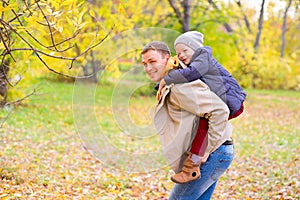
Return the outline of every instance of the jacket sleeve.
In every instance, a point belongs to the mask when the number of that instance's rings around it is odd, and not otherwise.
[[[205,117],[208,119],[208,146],[206,152],[210,153],[213,148],[214,150],[216,146],[220,144],[221,140],[224,138],[223,136],[225,128],[228,126],[228,122],[229,110],[227,106],[216,94],[211,91],[206,84],[199,80],[197,80],[190,83],[184,84],[180,84],[176,85],[172,88],[171,97],[173,103],[178,105],[180,108],[198,116]]]
[[[185,83],[193,81],[200,78],[209,71],[209,53],[202,49],[200,51],[196,57],[191,60],[193,60],[188,67],[182,69],[178,69],[170,70],[168,74],[164,77],[166,84],[169,85],[172,83],[176,84],[181,83]]]

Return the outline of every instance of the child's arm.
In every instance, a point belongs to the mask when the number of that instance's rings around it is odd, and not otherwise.
[[[205,74],[206,74],[209,69],[209,52],[202,48],[199,48],[194,54],[198,54],[190,64],[189,67],[187,67],[182,69],[170,70],[169,73],[165,75],[164,79],[167,85],[171,84],[172,83],[176,84],[181,83],[185,83],[193,81],[200,78],[201,77]]]

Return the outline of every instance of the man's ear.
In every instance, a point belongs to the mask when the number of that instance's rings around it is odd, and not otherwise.
[[[170,55],[169,54],[165,54],[164,58],[165,60],[165,68],[167,64],[170,57]]]
[[[167,61],[168,63],[169,58],[171,57],[170,54],[165,54],[166,63]]]

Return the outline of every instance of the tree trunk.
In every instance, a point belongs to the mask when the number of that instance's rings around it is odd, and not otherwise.
[[[189,0],[184,0],[180,3],[183,9],[183,14],[181,13],[179,8],[175,5],[175,1],[173,0],[168,0],[170,5],[172,8],[178,20],[181,25],[182,32],[186,32],[190,30],[190,13],[191,1]]]
[[[98,67],[99,62],[96,61],[94,56],[94,52],[92,50],[91,52],[92,62],[92,67],[91,65],[92,69],[93,76],[92,74],[91,81],[94,83],[98,83],[97,73],[98,71],[99,65]]]
[[[185,0],[182,2],[182,6],[184,9],[184,13],[183,18],[182,31],[185,32],[189,31],[190,29],[190,10],[191,4],[190,0]]]
[[[254,49],[256,49],[256,51],[259,47],[260,38],[262,31],[263,25],[264,9],[265,0],[262,0],[261,8],[260,11],[259,20],[258,31],[256,37],[255,43],[254,45]]]
[[[94,52],[92,51],[90,52],[91,58],[92,58],[90,62],[89,62],[84,66],[82,67],[84,75],[85,76],[90,76],[87,79],[88,82],[97,83],[98,83],[98,81],[97,74],[100,68],[100,61],[95,60]]]
[[[88,70],[88,64],[84,65],[86,66],[82,66],[83,74],[84,76],[88,76],[89,75]]]
[[[284,55],[286,43],[285,37],[286,33],[287,25],[286,26],[287,21],[286,23],[287,18],[287,14],[292,2],[292,0],[289,0],[288,4],[285,10],[283,19],[282,30],[282,44],[281,48],[280,57],[283,57]]]
[[[0,96],[2,96],[2,99],[0,101],[0,108],[4,106],[7,102],[6,103],[7,97],[7,91],[8,93],[7,84],[9,83],[7,83],[9,67],[8,68],[9,64],[9,60],[5,60],[7,61],[4,61],[0,67]]]

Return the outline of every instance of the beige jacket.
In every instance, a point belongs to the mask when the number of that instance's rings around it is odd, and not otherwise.
[[[164,155],[171,167],[176,173],[180,171],[183,163],[186,158],[192,142],[198,127],[199,116],[207,118],[209,122],[208,137],[208,144],[205,155],[204,162],[211,152],[215,151],[222,144],[227,140],[230,140],[232,129],[230,122],[228,120],[229,110],[226,104],[215,94],[211,91],[207,85],[200,80],[198,80],[188,83],[165,86],[162,91],[160,99],[157,105],[154,120],[155,125],[160,138]]]

